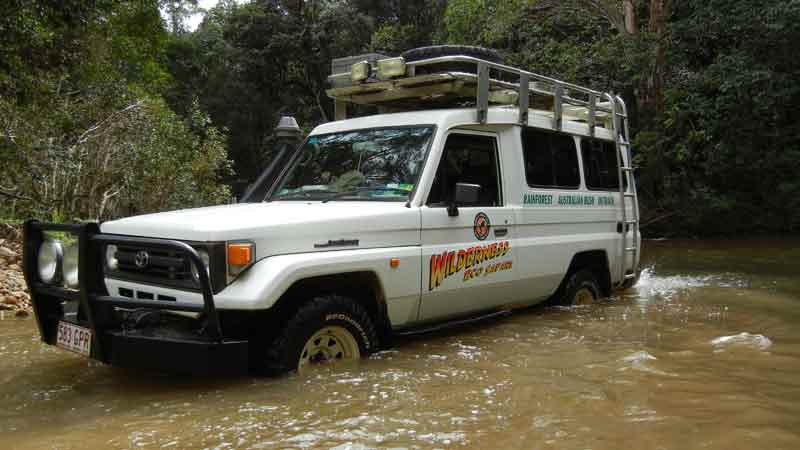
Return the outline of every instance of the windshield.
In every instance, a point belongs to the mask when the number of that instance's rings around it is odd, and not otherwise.
[[[351,200],[407,201],[418,179],[434,130],[432,126],[357,130],[310,137],[300,151],[300,155],[278,185],[270,200],[321,200],[326,201]]]

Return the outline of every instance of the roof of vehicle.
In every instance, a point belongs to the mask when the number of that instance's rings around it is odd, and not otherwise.
[[[455,108],[426,110],[372,115],[321,124],[312,131],[310,135],[319,135],[360,129],[394,127],[420,125],[434,125],[441,129],[447,129],[463,127],[490,127],[499,125],[508,126],[519,125],[519,111],[517,107],[511,106],[498,106],[488,108],[487,120],[485,124],[478,123],[475,108]],[[582,136],[590,136],[589,127],[577,110],[574,116],[565,110],[561,132]],[[546,130],[553,130],[553,112],[542,110],[530,110],[527,125],[533,127]],[[598,126],[595,130],[595,136],[602,139],[613,140],[613,136],[608,129]]]

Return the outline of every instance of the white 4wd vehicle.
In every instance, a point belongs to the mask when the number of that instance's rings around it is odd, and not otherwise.
[[[407,52],[406,57],[357,61],[348,72],[333,75],[331,91],[341,118],[346,102],[407,110],[327,123],[313,130],[256,198],[245,203],[145,215],[97,224],[59,225],[30,221],[26,224],[24,268],[43,340],[113,365],[174,370],[293,370],[311,363],[360,358],[389,343],[393,335],[412,333],[471,320],[548,300],[563,304],[585,303],[635,282],[639,253],[638,211],[631,163],[625,107],[620,98],[499,64],[491,52],[467,47],[436,47]]]

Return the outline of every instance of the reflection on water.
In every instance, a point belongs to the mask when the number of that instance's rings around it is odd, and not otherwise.
[[[0,320],[0,448],[40,449],[45,448],[325,448],[348,449],[385,448],[507,448],[612,449],[629,448],[800,449],[800,339],[800,242],[789,240],[737,242],[646,241],[645,270],[638,286],[599,305],[578,308],[532,309],[491,324],[408,341],[356,365],[318,370],[308,375],[271,378],[204,379],[137,373],[106,367],[40,344],[33,320]]]

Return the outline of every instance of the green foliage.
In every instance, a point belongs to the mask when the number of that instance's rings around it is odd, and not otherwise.
[[[188,106],[185,119],[175,114],[159,95],[173,81],[162,61],[168,36],[159,13],[158,1],[34,1],[16,0],[0,22],[3,38],[0,42],[0,180],[0,217],[37,217],[48,220],[103,219],[138,213],[228,201],[229,189],[218,181],[230,171],[224,137],[195,103]]]
[[[664,92],[664,112],[659,121],[649,124],[649,135],[639,135],[648,189],[661,191],[647,206],[664,211],[677,211],[682,230],[698,234],[728,234],[748,232],[797,232],[800,222],[800,180],[797,175],[800,168],[800,127],[794,118],[800,99],[800,63],[794,55],[795,37],[800,35],[800,5],[796,2],[720,1],[689,1],[677,9],[671,24],[669,62],[673,69]],[[658,231],[669,232],[668,226],[660,226]]]
[[[371,50],[382,54],[397,55],[410,48],[415,48],[410,43],[416,40],[417,34],[416,29],[413,25],[407,24],[384,23],[380,25],[371,38]]]
[[[215,180],[229,169],[223,137],[210,124],[206,115],[195,108],[186,123],[178,117],[158,97],[114,86],[86,93],[78,102],[64,95],[46,111],[37,106],[26,107],[0,102],[2,116],[13,120],[0,120],[0,125],[16,138],[0,147],[0,176],[4,180],[2,188],[12,198],[0,210],[2,216],[32,216],[52,220],[103,219],[147,212],[226,202],[230,197],[229,190]],[[121,100],[109,105],[109,98]]]
[[[271,132],[280,115],[294,114],[306,130],[333,117],[333,106],[325,91],[332,58],[375,51],[395,55],[409,48],[440,43],[483,45],[499,50],[509,64],[621,94],[630,106],[645,233],[693,235],[756,232],[796,232],[800,224],[800,126],[793,115],[800,100],[800,61],[793,55],[800,30],[800,3],[747,0],[634,1],[637,26],[632,32],[623,26],[621,0],[341,0],[220,2],[193,33],[182,22],[197,6],[196,0],[7,0],[0,27],[0,216],[40,215],[66,219],[102,217],[224,201],[229,192],[220,179],[239,193],[269,162],[275,142]]]
[[[332,58],[362,52],[370,43],[374,21],[346,2],[308,2],[299,10],[273,2],[260,2],[241,5],[225,4],[212,9],[197,31],[189,35],[174,36],[168,47],[168,66],[176,81],[168,97],[174,108],[184,114],[192,99],[198,98],[201,106],[219,124],[229,130],[229,147],[239,179],[231,181],[239,192],[267,166],[274,144],[272,130],[281,115],[292,114],[305,126],[329,120],[333,115],[333,105],[324,92]]]

